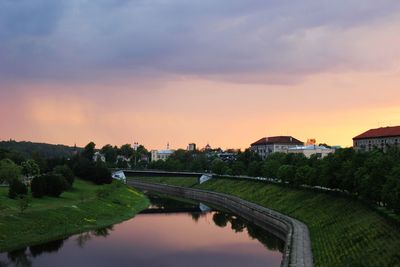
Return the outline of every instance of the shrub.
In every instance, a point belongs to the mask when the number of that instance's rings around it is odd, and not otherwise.
[[[74,181],[75,180],[75,176],[72,170],[66,165],[59,165],[54,168],[54,173],[56,174],[64,177],[68,184],[68,188],[66,189],[71,189]]]
[[[33,197],[39,198],[45,196],[47,192],[47,185],[46,180],[44,176],[38,176],[33,179],[31,183],[31,190]]]
[[[53,197],[58,197],[60,196],[62,192],[64,192],[67,188],[68,187],[67,182],[63,176],[52,174],[47,174],[49,175],[45,175],[44,177],[46,184],[46,194]]]
[[[9,192],[8,194],[10,198],[14,199],[19,195],[26,195],[28,192],[27,186],[22,182],[18,179],[12,179],[9,186]]]

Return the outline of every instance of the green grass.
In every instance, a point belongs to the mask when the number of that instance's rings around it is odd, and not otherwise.
[[[385,217],[358,201],[344,197],[340,197],[324,193],[319,193],[312,191],[289,188],[260,182],[223,179],[215,179],[194,187],[197,188],[221,192],[237,196],[288,215],[306,223],[310,230],[315,266],[400,266],[400,229],[394,224],[389,222]],[[163,183],[169,183],[169,178],[163,178]],[[178,183],[173,179],[172,184]]]
[[[162,183],[160,184],[166,183],[172,185],[187,187],[191,187],[197,184],[198,182],[198,178],[196,177],[147,177],[135,176],[131,176],[127,178],[129,179],[133,179],[152,183]]]
[[[44,197],[40,199],[34,198],[30,198],[30,203],[28,209],[21,215],[18,206],[18,202],[7,197],[7,188],[0,188],[0,252],[8,251],[20,248],[29,245],[33,245],[62,238],[73,234],[105,227],[133,217],[136,213],[147,207],[149,203],[147,198],[141,194],[118,182],[108,185],[103,185],[99,186],[80,180],[76,180],[72,190],[64,193],[58,198]],[[103,192],[100,197],[99,191]]]

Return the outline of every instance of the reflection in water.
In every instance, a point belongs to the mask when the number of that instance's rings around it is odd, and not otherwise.
[[[184,201],[156,196],[149,196],[153,205],[135,218],[117,225],[80,234],[69,238],[29,247],[7,253],[0,254],[0,267],[24,266],[129,266],[216,266],[279,266],[281,259],[284,243],[273,235],[252,224],[251,224],[232,214],[220,211],[200,212],[199,203]]]

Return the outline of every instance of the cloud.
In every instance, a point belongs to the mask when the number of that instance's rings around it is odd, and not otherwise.
[[[374,0],[330,1],[293,1],[253,0],[249,1],[229,0],[214,1],[210,0],[195,1],[173,0],[138,0],[134,1],[110,0],[89,1],[71,0],[56,1],[50,0],[5,0],[0,2],[0,83],[20,81],[64,81],[75,82],[132,78],[147,79],[174,76],[191,76],[240,82],[281,83],[297,83],[308,75],[325,72],[368,71],[382,71],[398,66],[400,55],[399,36],[397,32],[400,26],[400,2],[396,0],[378,2]]]

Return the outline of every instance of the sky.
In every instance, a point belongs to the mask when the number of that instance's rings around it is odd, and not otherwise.
[[[295,1],[281,0],[95,0],[0,0],[0,140],[12,139],[82,146],[93,140],[99,147],[108,143],[117,145],[138,142],[151,149],[163,149],[168,142],[172,148],[184,148],[192,141],[201,147],[209,143],[212,147],[233,148],[246,148],[253,142],[265,136],[290,135],[303,141],[313,137],[319,142],[334,145],[351,146],[353,137],[369,129],[400,124],[400,0]]]

